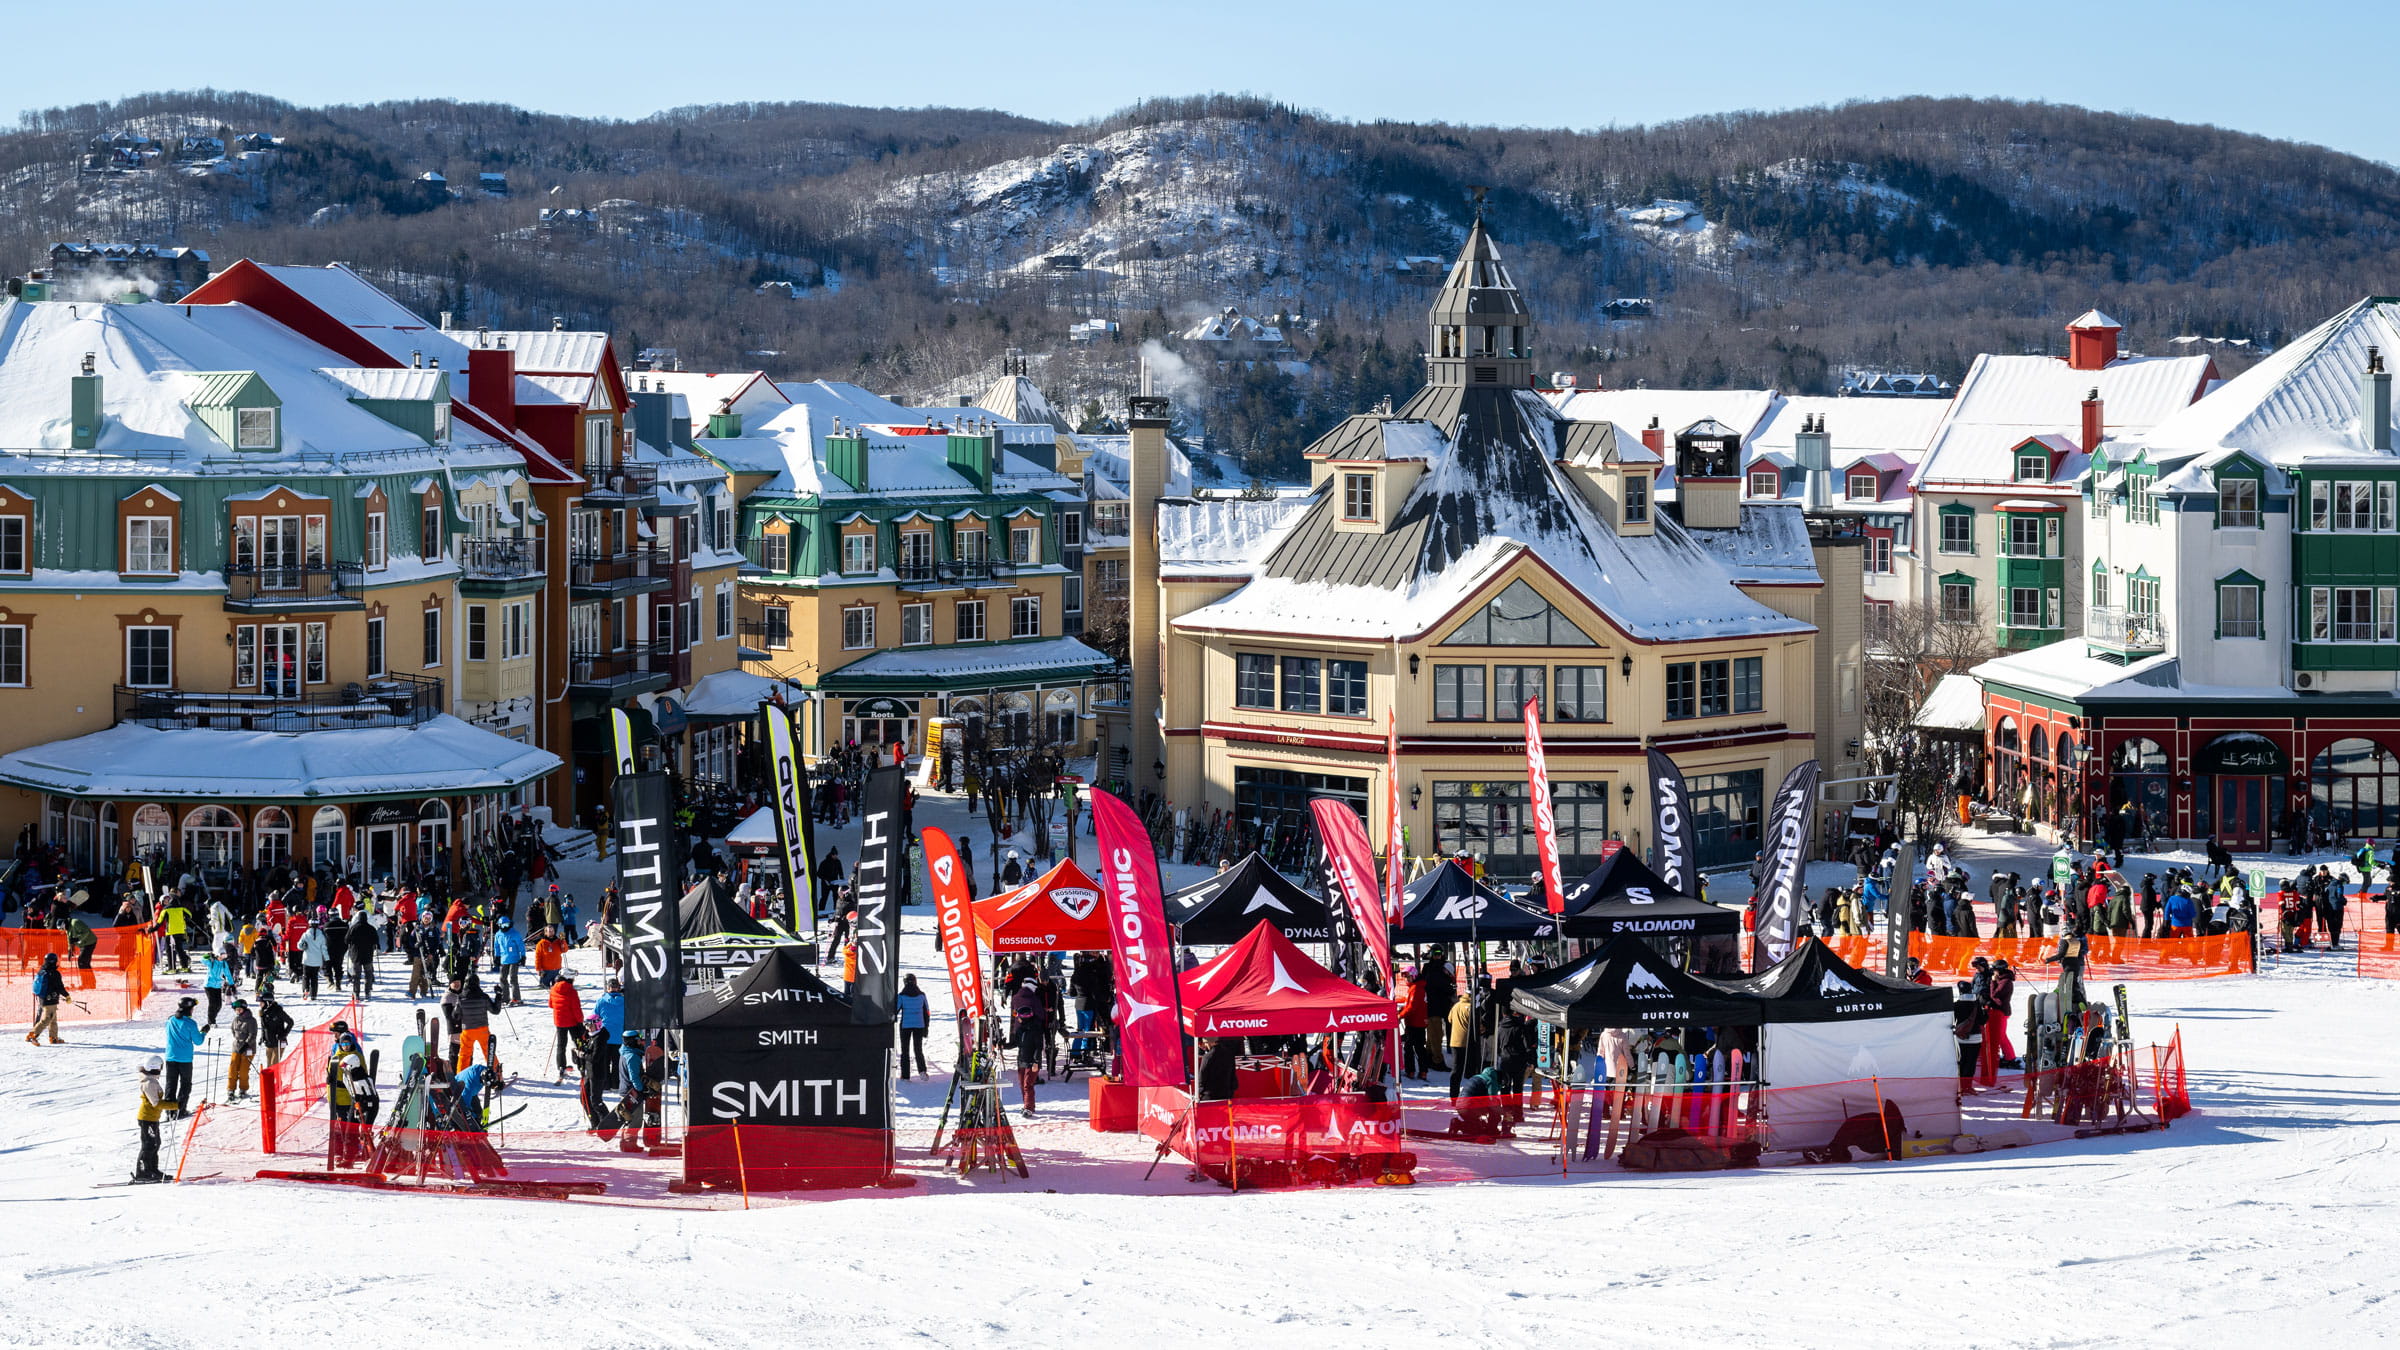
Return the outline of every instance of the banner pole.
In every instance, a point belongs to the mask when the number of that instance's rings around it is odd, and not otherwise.
[[[750,1207],[746,1163],[741,1141],[741,1125],[738,1120],[731,1125],[737,1160],[737,1178],[741,1186],[743,1198],[743,1208],[746,1212]]]

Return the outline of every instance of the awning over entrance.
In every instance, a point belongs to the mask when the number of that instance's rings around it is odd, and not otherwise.
[[[962,647],[946,646],[882,650],[831,672],[818,681],[818,689],[835,694],[873,694],[928,695],[972,689],[991,689],[1071,682],[1093,677],[1113,667],[1109,657],[1074,638],[1063,637]]]
[[[0,755],[0,783],[71,797],[257,801],[299,799],[344,800],[405,796],[422,797],[504,791],[541,778],[562,766],[557,756],[442,714],[415,726],[332,729],[289,733],[190,728],[159,729],[129,721],[96,733]]]
[[[685,713],[695,723],[741,721],[754,717],[759,706],[780,694],[782,702],[789,707],[805,698],[805,691],[797,682],[738,670],[711,673],[694,682],[685,703]]]
[[[1914,725],[1925,730],[1981,734],[1985,721],[1981,684],[1972,677],[1962,674],[1946,674],[1939,679],[1920,707],[1914,719]]]

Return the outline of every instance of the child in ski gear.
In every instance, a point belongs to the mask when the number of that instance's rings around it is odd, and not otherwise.
[[[160,1123],[165,1113],[165,1095],[161,1080],[162,1062],[159,1056],[153,1055],[144,1060],[139,1067],[139,1093],[136,1118],[141,1151],[131,1180],[137,1182],[154,1182],[167,1180],[158,1166],[161,1137]]]
[[[46,953],[33,981],[33,990],[36,1013],[33,1029],[24,1038],[29,1043],[36,1043],[46,1030],[50,1044],[62,1043],[58,1033],[59,1006],[67,999],[67,992],[56,953]]]
[[[163,1086],[167,1100],[173,1104],[178,1118],[187,1113],[192,1082],[193,1056],[206,1034],[191,1015],[197,1001],[190,997],[180,998],[175,1012],[166,1022],[165,1076]]]
[[[496,1054],[492,1045],[489,1021],[493,1001],[472,970],[463,979],[452,984],[456,1010],[453,1021],[458,1033],[455,1071],[463,1072],[479,1046],[485,1060],[497,1067]]]
[[[276,1000],[271,988],[262,995],[258,1019],[261,1042],[264,1048],[266,1064],[274,1064],[280,1060],[289,1034],[295,1025],[289,1014]]]
[[[232,1002],[231,1045],[228,1064],[227,1101],[239,1101],[250,1093],[253,1058],[256,1050],[259,1027],[246,999],[236,997]]]

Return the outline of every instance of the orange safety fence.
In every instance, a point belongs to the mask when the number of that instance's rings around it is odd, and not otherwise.
[[[2237,932],[2207,937],[2156,939],[2096,935],[2088,939],[2082,978],[2089,982],[2199,979],[2256,972],[2250,934]],[[1919,959],[1936,979],[1965,979],[1973,977],[1972,959],[2005,959],[2021,973],[2036,976],[2057,970],[2044,962],[2059,948],[2056,935],[2039,938],[1948,937],[1917,933],[1909,938],[1909,954]],[[1838,936],[1827,940],[1834,952],[1856,967],[1875,970],[1883,969],[1884,944],[1880,937]]]
[[[0,928],[0,983],[7,991],[0,999],[0,1025],[27,1025],[36,1018],[32,980],[46,955],[58,954],[60,972],[67,987],[67,1001],[58,1006],[60,1023],[134,1020],[154,987],[156,950],[153,936],[135,927],[94,928],[97,943],[85,968],[68,944],[66,930],[51,928]]]
[[[2400,979],[2400,933],[2388,930],[2361,930],[2356,935],[2356,971],[2359,976],[2386,979]]]
[[[300,1031],[280,1060],[259,1070],[259,1135],[261,1150],[269,1155],[282,1151],[312,1151],[323,1147],[325,1139],[327,1080],[333,1040],[332,1024],[339,1020],[358,1027],[362,1013],[354,1000],[320,1024]]]
[[[945,1191],[1029,1188],[1092,1193],[1177,1194],[1196,1186],[1250,1188],[1394,1183],[1437,1184],[1652,1170],[1697,1170],[1967,1154],[2154,1129],[2189,1110],[2179,1035],[2173,1042],[2047,1073],[2002,1073],[1962,1094],[1956,1077],[1877,1078],[1790,1087],[1702,1084],[1567,1088],[1536,1078],[1516,1093],[1458,1098],[1420,1092],[1370,1110],[1324,1115],[1297,1098],[1202,1103],[1191,1116],[1207,1137],[1169,1153],[1151,1134],[1095,1130],[1082,1111],[1058,1102],[1036,1118],[1008,1112],[1025,1179],[984,1151],[973,1168],[920,1123],[889,1131],[740,1125],[670,1126],[653,1134],[516,1126],[508,1115],[526,1095],[540,1107],[572,1109],[571,1103],[513,1090],[495,1107],[504,1117],[487,1132],[394,1129],[388,1090],[382,1120],[364,1131],[333,1127],[322,1104],[285,1137],[308,1142],[266,1154],[255,1107],[205,1107],[187,1132],[177,1170],[186,1181],[263,1180],[652,1207],[725,1209],[799,1203],[872,1189]]]

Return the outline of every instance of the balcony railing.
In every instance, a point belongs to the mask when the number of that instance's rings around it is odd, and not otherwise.
[[[444,712],[444,684],[440,678],[395,674],[312,693],[281,694],[249,690],[221,691],[115,688],[115,719],[163,729],[204,728],[289,732],[353,727],[418,725]]]
[[[639,462],[616,462],[588,458],[581,466],[581,472],[590,485],[585,494],[587,499],[597,496],[636,497],[648,494],[656,487],[658,465]]]
[[[499,537],[465,539],[458,544],[458,560],[465,578],[480,580],[511,580],[540,576],[543,570],[541,541],[533,538]]]
[[[364,585],[367,573],[361,563],[341,561],[294,564],[269,564],[235,561],[226,565],[227,603],[245,607],[299,604],[320,606],[363,603],[353,593]]]
[[[2085,609],[2085,640],[2126,652],[2158,653],[2167,650],[2168,629],[2163,617],[2154,613],[2127,610],[2119,607],[2092,606]]]
[[[671,644],[653,639],[618,649],[603,649],[577,646],[570,649],[569,685],[589,690],[606,690],[612,693],[631,692],[668,687],[676,672],[672,662],[675,652]]]
[[[650,579],[664,580],[672,564],[665,550],[650,544],[607,554],[596,550],[577,550],[570,555],[570,586],[603,588]]]
[[[897,570],[900,585],[912,589],[933,589],[951,587],[976,587],[1015,578],[1018,564],[1004,560],[980,559],[917,565],[905,565]]]

